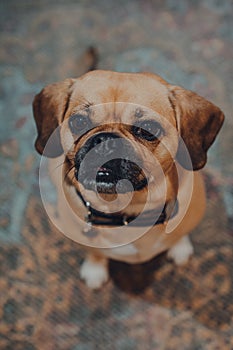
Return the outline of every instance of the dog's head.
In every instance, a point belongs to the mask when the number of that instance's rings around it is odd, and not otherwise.
[[[86,74],[79,79],[70,79],[45,87],[34,99],[33,108],[38,134],[35,146],[39,153],[49,157],[56,157],[65,152],[67,167],[69,171],[70,181],[81,184],[87,189],[110,194],[115,193],[117,184],[119,192],[126,193],[129,187],[123,180],[129,180],[135,191],[140,191],[146,188],[148,175],[154,172],[153,156],[158,162],[164,173],[168,173],[176,159],[182,166],[189,169],[198,170],[205,165],[207,157],[206,152],[213,142],[224,120],[223,114],[218,107],[194,93],[177,86],[171,85],[156,75],[145,73],[120,73],[97,70]],[[183,151],[184,143],[188,151],[192,163],[189,163]],[[141,169],[146,169],[146,173]]]

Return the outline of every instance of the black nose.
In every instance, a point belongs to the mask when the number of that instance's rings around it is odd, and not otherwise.
[[[88,146],[89,150],[93,149],[96,154],[101,155],[107,156],[114,152],[117,148],[117,144],[116,139],[119,139],[119,137],[116,133],[103,132],[92,136],[88,141]]]

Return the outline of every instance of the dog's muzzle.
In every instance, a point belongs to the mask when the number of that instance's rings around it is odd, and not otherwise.
[[[139,191],[147,185],[147,179],[143,170],[142,169],[142,161],[136,154],[132,145],[129,140],[123,138],[115,133],[101,132],[90,137],[78,151],[75,156],[75,176],[78,182],[82,184],[86,189],[108,194],[121,193],[125,193],[131,191]]]

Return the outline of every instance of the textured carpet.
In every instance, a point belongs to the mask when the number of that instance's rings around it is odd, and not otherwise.
[[[80,281],[78,273],[83,254],[77,244],[66,238],[51,226],[41,204],[39,195],[31,195],[27,206],[20,244],[0,248],[1,269],[0,286],[1,290],[0,303],[2,305],[0,321],[0,348],[17,350],[42,349],[161,349],[231,349],[233,345],[232,323],[233,305],[233,243],[232,236],[227,229],[227,223],[221,198],[216,187],[208,175],[208,206],[206,218],[192,236],[196,253],[185,267],[176,267],[163,255],[145,264],[135,266],[111,261],[109,266],[112,279],[103,289],[97,292],[92,292]],[[216,230],[221,216],[221,231]],[[218,218],[213,214],[218,212]]]

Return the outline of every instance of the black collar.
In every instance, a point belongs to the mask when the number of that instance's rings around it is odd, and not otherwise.
[[[121,213],[107,214],[101,211],[99,211],[91,207],[90,203],[85,201],[81,193],[76,189],[77,194],[87,209],[87,214],[85,218],[87,224],[93,226],[111,226],[109,227],[118,226],[123,226],[127,225],[131,222],[131,226],[144,227],[149,226],[153,226],[164,223],[176,215],[178,211],[178,201],[174,200],[171,204],[171,202],[166,203],[163,208],[157,211],[158,215],[157,216],[155,210],[147,211],[140,215],[140,220],[136,220],[136,223],[134,222],[138,215],[125,215]],[[154,218],[158,218],[155,220]]]

